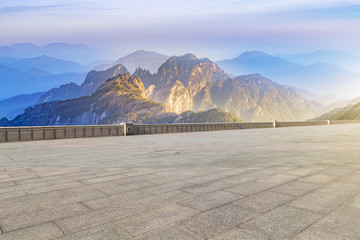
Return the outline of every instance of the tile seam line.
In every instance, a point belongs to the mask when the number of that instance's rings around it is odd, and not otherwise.
[[[56,224],[55,220],[49,222],[53,223],[61,232],[62,232],[63,236],[67,236],[66,235],[62,229]],[[51,239],[54,239],[59,238],[57,237],[53,238]]]
[[[317,188],[303,195],[302,195],[295,199],[291,200],[292,201],[293,201],[299,198],[308,194],[316,191],[320,189],[333,183],[337,182],[339,181],[335,180],[331,182]],[[335,210],[349,201],[357,196],[360,193],[356,193],[356,194],[341,204],[336,207],[336,208],[332,210],[327,214],[323,215],[325,216],[329,214]],[[311,212],[315,214],[323,214],[312,210],[310,210],[303,208],[295,206],[288,205],[291,207],[297,208],[298,209],[305,210]],[[325,192],[321,192],[328,195],[331,195],[331,193]],[[355,183],[350,183],[353,184]]]
[[[170,225],[174,225],[174,224],[179,227],[181,227],[176,223],[187,218],[187,217],[185,217],[183,218],[166,224],[155,228],[150,230],[148,230],[139,234],[135,234],[128,231],[124,229],[123,228],[121,225],[114,223],[120,220],[124,219],[128,217],[131,217],[143,214],[144,213],[145,213],[160,209],[162,207],[151,210],[136,214],[130,216],[124,217],[120,219],[117,219],[111,222],[113,224],[117,226],[131,235],[135,237],[140,236],[147,233],[154,231],[158,229],[160,229]],[[187,207],[188,208],[194,210],[193,208]],[[193,216],[197,214],[195,214],[190,216],[189,217],[191,217]],[[177,202],[176,204],[178,204]]]
[[[231,204],[235,206],[235,207],[244,208],[240,206],[238,206],[233,204],[233,202],[237,201],[243,198],[246,198],[246,196],[238,194],[234,194],[239,196],[242,198],[237,199],[221,205],[205,210],[201,210],[193,208],[189,206],[183,205],[183,204],[179,202],[175,202],[178,204],[184,207],[185,207],[195,210],[200,212],[191,216],[193,216],[209,211],[217,208],[225,206],[229,204]],[[184,200],[180,200],[183,201],[187,201],[193,199],[197,197],[200,197],[204,195],[200,195],[196,196],[196,197]],[[223,190],[218,190],[221,191]]]
[[[259,193],[264,193],[262,192],[270,191],[276,193],[278,193],[271,190],[277,187],[284,185],[288,183],[296,181],[297,180],[293,180],[293,181],[288,182],[277,186],[275,187],[270,188],[262,191],[245,197],[250,197]],[[293,199],[278,206],[267,211],[262,213],[260,211],[260,215],[266,214],[267,213],[275,209],[285,205],[294,200],[300,198],[298,197],[294,199]],[[309,210],[293,206],[288,206],[290,207],[302,210],[305,210],[312,213],[317,214],[322,214]],[[299,197],[306,195],[319,189],[320,187],[313,190],[308,192],[308,193],[302,195]],[[334,182],[336,181],[334,181],[322,186],[326,186]],[[358,193],[352,197],[349,201],[355,197]],[[285,194],[284,195],[292,196],[294,195]],[[250,221],[251,220],[248,220],[243,223]],[[335,209],[331,211],[331,212],[335,210]],[[346,202],[342,203],[345,204],[345,203]],[[281,194],[283,194],[282,192]],[[242,222],[241,224],[243,224]]]
[[[307,229],[308,229],[324,218],[329,215],[336,210],[343,206],[350,201],[356,197],[359,193],[357,193],[348,200],[344,202],[340,205],[336,207],[336,208],[332,210],[328,213],[323,216],[316,221],[314,222],[299,233],[296,236],[298,235]],[[330,233],[333,233],[343,237],[347,237],[346,238],[349,236],[345,236],[341,234],[332,232],[331,230]],[[313,227],[314,230],[318,229],[315,227]],[[297,208],[296,206],[295,208]],[[299,209],[301,209],[300,207]]]
[[[288,205],[287,204],[292,201],[294,200],[294,199],[280,205],[274,208],[260,214],[261,215],[263,215],[269,212],[282,206],[286,206],[286,205],[289,207],[307,211],[312,213],[314,214],[323,215],[323,216],[311,224],[296,235],[296,236],[300,234],[302,232],[309,228],[325,217],[329,215],[329,214],[342,206],[346,203],[350,201],[358,195],[360,193],[357,193],[348,200],[344,202],[340,205],[335,208],[328,213],[324,215],[321,213],[315,212],[311,210],[301,208],[294,206]],[[257,216],[244,222],[238,225],[238,227],[244,229],[240,226],[243,224],[250,221],[259,216]],[[320,188],[318,188],[303,195],[302,196],[315,191]],[[326,186],[336,181],[333,181],[323,186]],[[338,235],[342,236],[344,235],[339,234]],[[346,237],[348,237],[347,236],[343,236]]]
[[[62,233],[65,235],[61,229],[60,229],[55,222],[55,220],[51,220],[43,222],[37,224],[31,225],[24,227],[22,227],[15,229],[6,232],[2,231],[2,235],[3,235],[14,232],[22,230],[24,230],[35,227],[41,225],[51,223],[55,224],[57,228],[59,228]],[[0,227],[1,229],[1,225]],[[1,233],[0,235],[1,237]]]

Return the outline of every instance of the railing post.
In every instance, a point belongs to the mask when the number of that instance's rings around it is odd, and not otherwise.
[[[134,131],[133,124],[131,123],[126,123],[125,126],[125,135],[131,135],[135,134]]]
[[[119,125],[122,127],[123,135],[124,136],[128,135],[127,134],[127,127],[126,129],[127,125],[128,124],[122,123]],[[117,131],[118,135],[119,135],[119,134]]]

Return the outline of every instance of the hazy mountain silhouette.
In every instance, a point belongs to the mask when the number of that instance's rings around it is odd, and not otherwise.
[[[90,69],[76,62],[71,61],[67,61],[50,57],[44,55],[39,57],[31,58],[25,58],[11,63],[5,64],[4,65],[17,69],[21,71],[26,71],[34,68],[41,69],[48,72],[53,74],[57,74],[71,72],[76,72],[81,73],[88,72]]]
[[[67,84],[62,85],[59,87],[51,89],[42,95],[37,103],[42,103],[49,102],[57,100],[63,100],[77,98],[83,96],[88,96],[95,92],[98,87],[100,86],[109,78],[116,76],[121,73],[128,73],[128,70],[120,64],[112,67],[106,70],[102,71],[94,71],[96,70],[91,71],[87,74],[85,79],[80,86],[71,82]]]
[[[340,66],[319,62],[309,65],[303,65],[287,61],[281,58],[277,57],[261,52],[245,52],[245,53],[236,58],[229,60],[224,60],[217,62],[224,70],[234,75],[239,75],[255,73],[261,74],[283,85],[290,85],[294,87],[304,89],[319,94],[327,94],[332,93],[341,96],[356,96],[360,89],[359,80],[360,82],[360,74],[351,71]]]
[[[86,64],[92,61],[105,57],[103,52],[98,49],[91,48],[83,44],[56,43],[51,43],[45,46],[40,46],[29,43],[17,43],[10,46],[6,46],[0,47],[0,57],[10,57],[22,59],[23,58],[32,58],[44,55],[60,59],[79,62],[82,64]]]
[[[316,119],[329,120],[360,120],[360,98],[356,98],[351,101],[352,102],[344,107],[342,107],[336,108],[316,118]]]
[[[25,109],[31,106],[35,105],[38,100],[44,93],[45,92],[37,92],[39,93],[27,94],[19,95],[11,98],[0,101],[0,119],[4,117],[9,118],[7,119],[12,119],[18,115],[23,113]]]
[[[151,72],[157,72],[158,68],[169,58],[169,56],[150,51],[139,50],[123,57],[117,60],[111,64],[104,64],[97,67],[95,69],[99,70],[103,70],[115,65],[121,64],[124,65],[132,74],[139,67],[144,68],[142,69],[147,69]]]
[[[360,71],[360,56],[355,55],[347,52],[328,49],[319,50],[311,53],[305,54],[278,54],[278,56],[289,61],[298,63],[306,65],[312,64],[318,62],[322,62],[341,66],[349,69],[355,72]]]
[[[25,71],[20,71],[16,69],[1,65],[0,66],[0,95],[2,99],[4,99],[15,96],[21,94],[28,94],[41,91],[45,91],[52,88],[69,82],[73,82],[77,83],[82,82],[85,77],[85,74],[78,73],[74,73],[52,74],[43,70],[39,69],[32,69]]]

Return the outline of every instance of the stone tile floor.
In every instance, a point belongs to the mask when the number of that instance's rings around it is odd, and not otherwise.
[[[176,239],[312,239],[360,239],[360,124],[341,125],[187,133],[119,137],[4,143],[0,144],[0,239]]]

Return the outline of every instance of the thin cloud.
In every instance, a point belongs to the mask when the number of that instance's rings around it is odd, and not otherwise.
[[[60,4],[59,5],[55,5],[37,6],[28,6],[24,5],[20,6],[15,6],[0,8],[0,13],[15,13],[28,12],[32,12],[48,10],[53,9],[63,9],[69,7],[70,7],[70,5]]]

